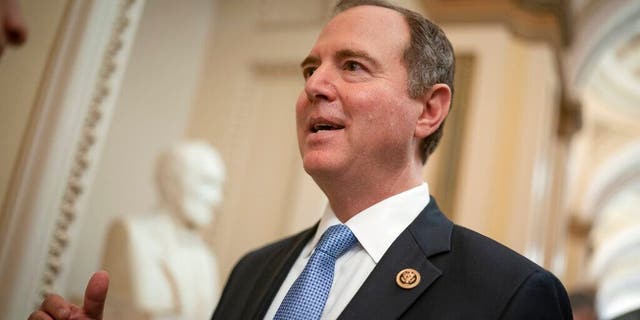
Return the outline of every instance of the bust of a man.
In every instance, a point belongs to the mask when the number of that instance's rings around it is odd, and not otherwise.
[[[215,257],[199,233],[200,228],[212,224],[214,217],[214,208],[222,201],[222,190],[225,174],[223,162],[215,150],[204,142],[189,142],[175,146],[159,157],[156,168],[156,174],[159,197],[158,208],[150,214],[127,216],[114,222],[109,231],[103,263],[104,267],[111,275],[107,317],[115,319],[208,319],[216,305],[219,295],[218,273]]]

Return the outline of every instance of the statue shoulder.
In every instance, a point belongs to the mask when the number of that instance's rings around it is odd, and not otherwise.
[[[167,236],[171,234],[171,226],[169,221],[160,215],[156,216],[146,214],[144,215],[135,215],[118,218],[111,223],[108,234],[108,242],[126,243],[133,251],[137,251],[141,250],[150,253],[157,251],[166,246]]]

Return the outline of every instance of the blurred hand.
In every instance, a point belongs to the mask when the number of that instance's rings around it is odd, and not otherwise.
[[[29,316],[28,320],[79,320],[102,319],[103,313],[109,282],[108,272],[100,271],[93,274],[88,283],[85,291],[84,300],[82,307],[73,304],[65,300],[61,296],[53,294],[46,297],[39,310],[35,311]]]
[[[0,0],[0,21],[1,25],[0,36],[0,56],[1,56],[5,46],[8,44],[15,45],[19,45],[25,42],[27,37],[27,27],[22,15],[22,10],[17,0]]]

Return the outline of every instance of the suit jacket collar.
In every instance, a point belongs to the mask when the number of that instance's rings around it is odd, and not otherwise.
[[[429,261],[429,258],[437,254],[450,251],[451,234],[454,224],[444,216],[436,204],[435,200],[432,196],[429,203],[407,229],[403,231],[383,256],[372,272],[342,313],[340,319],[378,318],[387,319],[397,318],[441,275],[441,271]],[[268,264],[268,268],[262,273],[253,290],[256,298],[252,305],[247,305],[243,318],[263,319],[275,296],[293,264],[306,244],[315,234],[318,224],[293,237],[292,243],[273,255]],[[421,280],[417,287],[410,289],[401,289],[396,283],[395,279],[398,272],[406,268],[416,269],[421,276]]]
[[[431,256],[450,251],[451,235],[454,224],[443,215],[432,196],[428,205],[400,236],[396,239],[342,313],[339,319],[370,318],[393,319],[398,318],[443,272],[428,260]],[[415,269],[420,275],[421,279],[418,285],[411,289],[400,288],[396,283],[396,275],[402,270],[407,268]]]
[[[255,318],[256,319],[263,319],[280,287],[284,281],[289,271],[302,250],[307,243],[312,238],[316,231],[318,224],[317,224],[293,237],[291,245],[286,246],[281,250],[275,253],[267,264],[267,268],[262,273],[253,290],[256,298],[252,300],[256,303],[253,305],[247,305],[244,314],[243,319]]]

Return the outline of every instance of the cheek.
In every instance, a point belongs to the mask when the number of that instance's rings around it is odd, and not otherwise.
[[[369,133],[375,136],[382,134],[383,135],[405,136],[408,134],[413,135],[413,130],[417,121],[414,109],[416,103],[410,100],[406,95],[405,89],[386,86],[381,86],[376,88],[365,87],[361,88],[353,88],[342,96],[345,108],[345,112],[354,120],[360,119],[364,120],[359,125],[365,126],[367,131],[373,131]]]
[[[298,143],[299,152],[303,153],[304,138],[306,123],[306,113],[308,102],[306,95],[304,91],[302,91],[299,96],[296,102],[295,110],[296,124],[296,131],[295,131]]]
[[[296,116],[296,120],[298,124],[298,125],[304,122],[306,110],[308,104],[308,100],[304,91],[302,91],[298,97],[295,107]]]
[[[391,140],[399,139],[406,140],[413,136],[417,119],[414,116],[412,110],[413,106],[407,103],[398,99],[388,99],[383,102],[379,102],[375,111],[370,113],[368,120],[371,125],[376,127],[380,133],[385,135]]]
[[[354,117],[359,117],[365,120],[371,127],[386,128],[396,127],[400,116],[403,116],[397,112],[400,107],[399,102],[395,99],[390,98],[388,95],[358,95],[350,97],[355,99],[352,99],[350,104],[357,107],[352,108],[351,112],[354,114]]]

